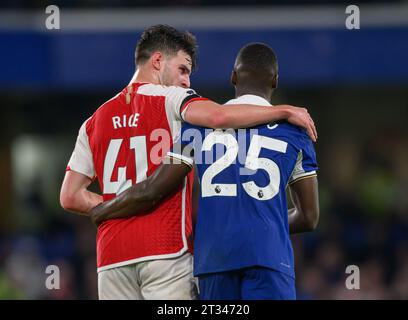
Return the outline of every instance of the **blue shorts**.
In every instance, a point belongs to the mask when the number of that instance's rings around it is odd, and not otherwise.
[[[275,270],[263,267],[251,267],[248,268],[225,272],[207,274],[199,276],[199,288],[201,300],[296,300],[295,279],[285,274]]]

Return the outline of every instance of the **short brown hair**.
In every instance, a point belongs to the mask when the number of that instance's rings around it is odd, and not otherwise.
[[[136,47],[135,57],[136,65],[144,64],[151,56],[154,52],[159,51],[171,56],[172,55],[176,55],[181,50],[188,54],[192,60],[192,71],[195,70],[197,62],[197,50],[196,39],[194,35],[187,31],[182,32],[168,25],[154,25],[144,30],[144,31]]]

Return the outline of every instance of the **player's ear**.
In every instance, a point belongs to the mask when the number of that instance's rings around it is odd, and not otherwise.
[[[231,78],[230,80],[232,85],[235,86],[236,86],[237,80],[237,75],[235,70],[233,70],[231,74]]]
[[[277,74],[273,77],[272,82],[272,88],[275,89],[277,88],[278,84],[278,76]]]
[[[163,62],[164,57],[162,53],[160,52],[154,52],[151,57],[151,63],[152,65],[155,70],[160,70]]]

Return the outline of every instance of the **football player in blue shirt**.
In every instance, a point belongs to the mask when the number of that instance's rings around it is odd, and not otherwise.
[[[194,275],[199,277],[200,298],[205,300],[220,299],[243,300],[252,299],[296,299],[293,251],[289,234],[313,230],[317,225],[319,214],[316,154],[311,140],[304,129],[283,121],[249,129],[231,130],[214,130],[185,124],[178,141],[167,157],[182,161],[165,162],[146,180],[132,187],[113,200],[96,207],[90,214],[96,224],[107,219],[126,217],[148,210],[173,190],[181,185],[195,163],[201,191],[198,207],[198,219],[195,230],[194,257]],[[262,43],[253,43],[242,48],[237,57],[232,75],[232,82],[236,90],[236,98],[228,103],[245,103],[269,106],[273,91],[277,86],[278,72],[277,59],[272,49]],[[288,212],[286,194],[286,186],[289,186],[294,206]]]

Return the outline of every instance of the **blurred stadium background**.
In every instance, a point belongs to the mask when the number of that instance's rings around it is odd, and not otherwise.
[[[312,0],[271,1],[183,0],[121,0],[14,1],[6,0],[0,3],[0,257],[0,299],[97,299],[97,282],[95,262],[95,228],[87,218],[64,212],[59,205],[59,189],[80,125],[102,103],[114,95],[126,85],[134,71],[134,47],[143,29],[153,24],[164,23],[192,31],[197,37],[200,51],[198,71],[192,76],[192,86],[201,94],[222,103],[234,95],[229,79],[235,56],[240,47],[248,42],[264,41],[276,50],[280,64],[280,83],[273,102],[307,106],[317,123],[319,138],[316,148],[320,167],[319,176],[321,216],[316,232],[292,237],[295,250],[298,295],[299,299],[408,299],[408,1],[363,1],[355,2]],[[52,263],[61,268],[61,290],[45,290],[45,267]],[[50,4],[58,5],[61,11],[61,30],[45,29],[45,7]],[[361,30],[345,29],[345,7],[350,4],[360,5]],[[350,291],[345,288],[345,269],[349,264],[360,267],[361,289]]]

